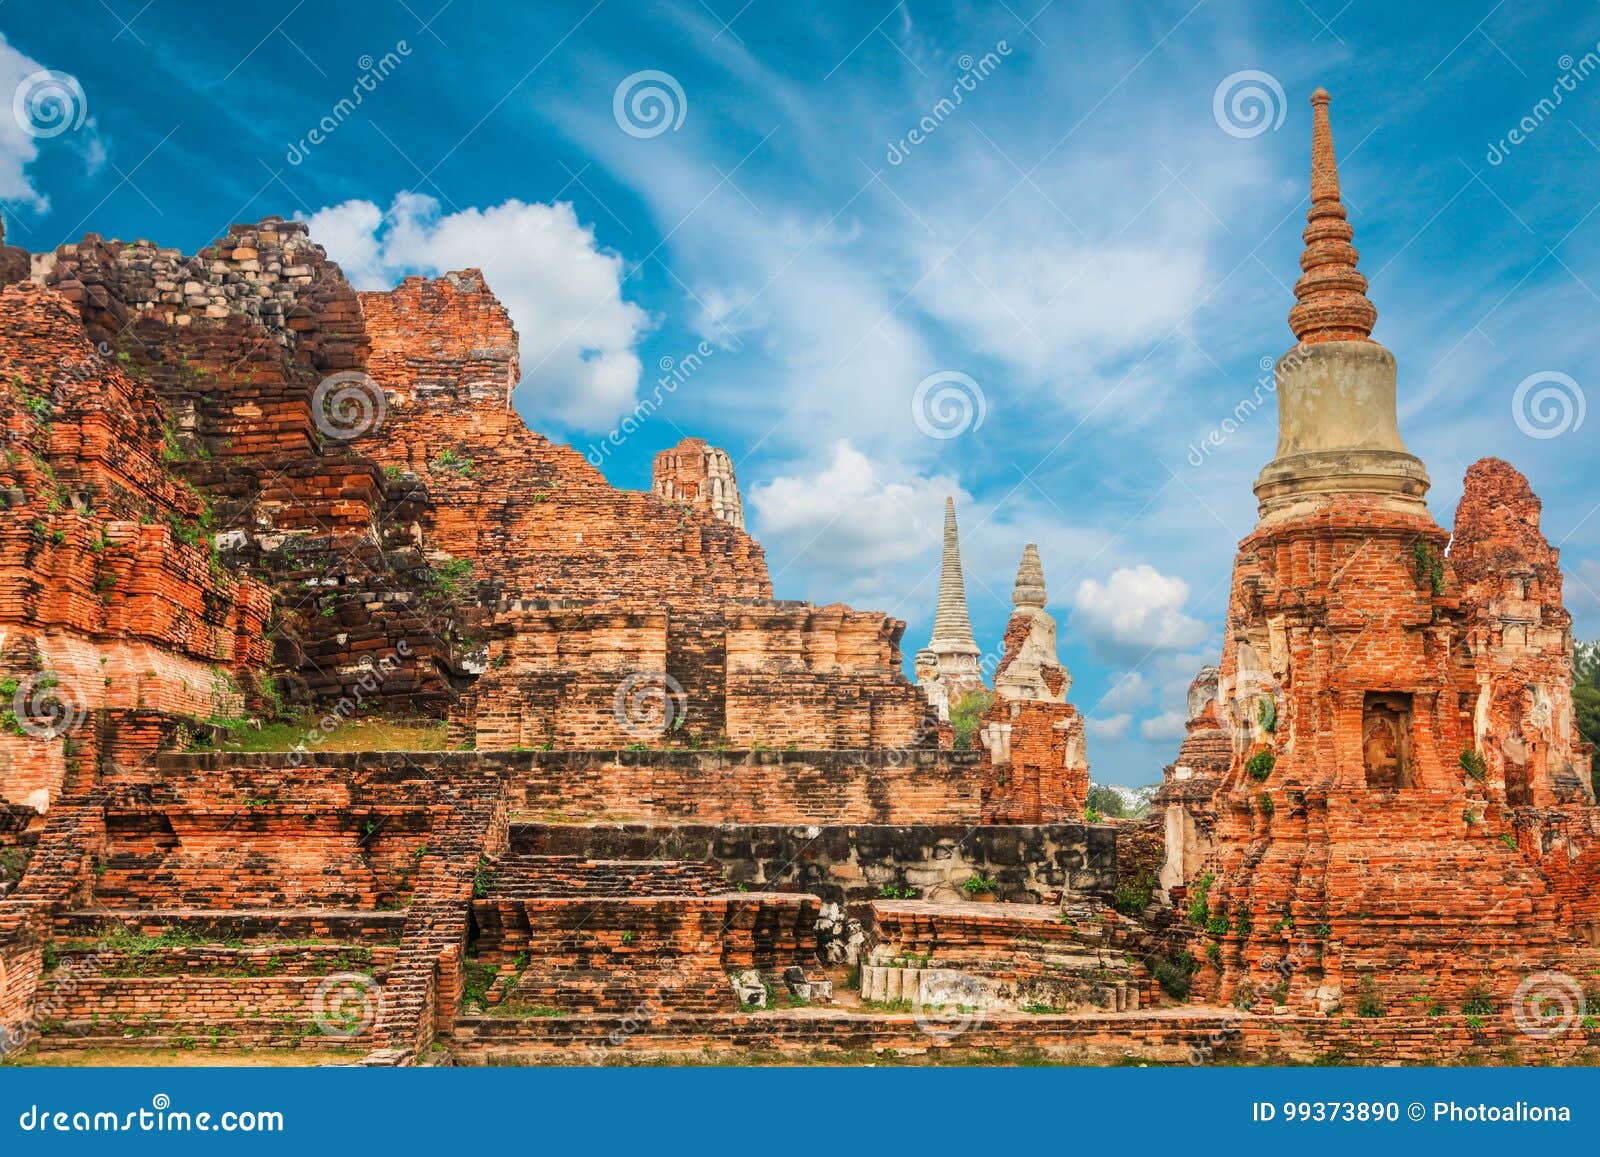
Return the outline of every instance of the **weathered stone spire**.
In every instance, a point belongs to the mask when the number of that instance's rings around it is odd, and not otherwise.
[[[938,654],[979,654],[970,621],[961,564],[958,533],[953,498],[947,497],[944,525],[942,571],[935,620],[930,648]]]
[[[1303,273],[1295,287],[1297,302],[1289,314],[1289,324],[1297,339],[1304,343],[1369,340],[1378,313],[1366,295],[1368,282],[1357,268],[1358,252],[1352,243],[1354,234],[1342,201],[1328,110],[1330,95],[1320,87],[1313,93],[1313,139],[1311,173],[1311,202],[1303,235],[1305,246],[1300,262]]]
[[[1044,608],[1047,598],[1042,565],[1036,545],[1030,542],[1023,551],[1013,592],[1014,608],[1004,633],[1004,651],[994,674],[994,697],[979,734],[988,756],[984,790],[986,813],[995,822],[1039,823],[1082,818],[1089,786],[1084,719],[1068,701],[1072,678],[1058,657],[1056,623]]]
[[[1356,267],[1357,255],[1342,201],[1328,114],[1329,95],[1320,88],[1312,96],[1314,118],[1311,203],[1296,298],[1288,319],[1298,341],[1275,365],[1280,434],[1276,455],[1260,474],[1255,487],[1263,525],[1302,516],[1351,494],[1373,495],[1390,507],[1425,514],[1423,499],[1429,484],[1425,468],[1406,448],[1397,425],[1397,367],[1392,353],[1370,337],[1377,313],[1366,295],[1367,281]]]
[[[1030,542],[1026,546],[1020,562],[1013,592],[1013,603],[1016,608],[1030,607],[1043,609],[1047,600],[1043,571],[1036,544]]]

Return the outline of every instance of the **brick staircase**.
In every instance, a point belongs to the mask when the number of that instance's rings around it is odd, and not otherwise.
[[[57,934],[40,978],[37,1048],[41,1051],[103,1049],[283,1047],[367,1050],[383,1000],[383,986],[396,954],[403,916],[333,910],[287,914],[272,910],[94,912],[67,913],[56,921]]]

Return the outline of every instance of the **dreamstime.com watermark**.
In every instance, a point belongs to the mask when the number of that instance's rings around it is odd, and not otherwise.
[[[986,1016],[987,995],[983,984],[975,977],[959,972],[934,970],[924,972],[918,979],[913,1005],[914,1021],[921,1032],[938,1040],[947,1041],[953,1040],[981,1024]]]
[[[1500,166],[1515,148],[1529,139],[1564,102],[1566,96],[1573,93],[1591,76],[1600,69],[1600,42],[1576,60],[1571,54],[1565,54],[1557,60],[1562,73],[1551,86],[1550,96],[1542,98],[1531,107],[1503,137],[1488,144],[1486,159],[1491,166]]]
[[[630,136],[640,139],[654,138],[670,131],[675,132],[682,126],[688,111],[687,97],[680,83],[670,74],[657,70],[642,70],[625,77],[615,89],[613,99],[613,116],[619,127]]]
[[[81,129],[87,121],[87,100],[79,81],[71,74],[48,69],[34,72],[20,81],[13,93],[12,112],[15,123],[29,136],[40,139],[48,139]]]
[[[88,705],[72,681],[63,682],[55,672],[41,671],[18,680],[12,693],[10,707],[4,718],[5,726],[14,732],[43,740],[53,740],[65,736],[83,723],[88,714]]]
[[[646,671],[630,674],[618,686],[613,699],[613,716],[618,727],[640,742],[658,740],[678,730],[687,719],[688,697],[681,683],[665,671]]]
[[[1543,971],[1525,976],[1514,993],[1512,1005],[1514,1023],[1522,1034],[1537,1039],[1551,1039],[1578,1028],[1588,1033],[1599,1027],[1596,1018],[1600,1008],[1590,1009],[1588,998],[1577,980],[1568,974],[1551,971]]]
[[[589,1065],[606,1066],[610,1055],[609,1050],[621,1048],[643,1027],[648,1018],[663,1010],[662,995],[685,984],[688,979],[688,972],[683,959],[670,953],[664,953],[657,958],[657,971],[646,995],[624,1014],[618,1026],[598,1041],[584,1047],[581,1054]]]
[[[1258,361],[1259,374],[1252,392],[1238,401],[1228,416],[1199,440],[1188,445],[1185,457],[1190,466],[1198,468],[1206,463],[1214,450],[1219,449],[1255,415],[1277,391],[1279,382],[1283,376],[1290,374],[1309,353],[1311,347],[1297,346],[1278,360],[1265,356]]]
[[[283,1112],[275,1110],[252,1110],[192,1111],[171,1109],[171,1096],[158,1092],[151,1099],[150,1106],[125,1111],[56,1109],[32,1104],[19,1115],[18,1128],[25,1133],[103,1133],[284,1132],[286,1128]]]
[[[369,54],[362,55],[357,62],[360,73],[351,87],[349,97],[342,98],[300,139],[289,144],[285,156],[286,162],[292,166],[299,166],[316,147],[326,142],[382,83],[397,70],[413,51],[406,40],[398,40],[393,49],[376,59]]]
[[[324,436],[341,441],[349,441],[369,434],[381,427],[388,415],[388,401],[382,387],[364,371],[340,371],[321,380],[313,392],[311,405],[314,424]]]
[[[1291,948],[1282,959],[1269,966],[1268,970],[1273,978],[1259,980],[1235,1000],[1235,1012],[1225,1018],[1222,1024],[1208,1035],[1205,1040],[1190,1047],[1189,1062],[1193,1067],[1209,1063],[1217,1051],[1239,1034],[1241,1025],[1248,1015],[1247,1010],[1258,1001],[1271,997],[1280,989],[1289,984],[1303,958],[1312,956],[1315,949],[1309,940],[1302,940]]]
[[[325,977],[315,989],[310,1005],[314,1023],[324,1035],[345,1039],[358,1037],[368,1030],[380,1017],[384,1006],[384,990],[369,973],[342,972]]]
[[[83,956],[69,955],[50,973],[49,987],[41,986],[39,997],[24,1020],[7,1025],[0,1025],[0,1060],[29,1043],[43,1026],[59,1022],[74,1000],[83,981],[99,979],[104,966],[115,954],[105,951],[98,951]],[[3,964],[0,960],[0,992],[4,992],[6,981]]]
[[[927,376],[915,388],[911,401],[912,418],[918,430],[932,439],[947,440],[981,428],[987,411],[986,395],[979,384],[967,373],[945,369]]]
[[[650,396],[639,401],[631,412],[599,443],[589,443],[585,456],[590,464],[599,469],[615,449],[621,448],[675,392],[699,371],[704,364],[715,354],[716,348],[703,339],[692,351],[679,357],[663,356],[658,363],[660,374]]]
[[[1239,139],[1249,139],[1280,128],[1286,116],[1286,95],[1281,83],[1271,74],[1260,70],[1248,69],[1232,73],[1220,81],[1213,94],[1213,116],[1218,126],[1227,134]]]
[[[949,96],[940,98],[905,136],[889,143],[885,156],[886,161],[892,166],[897,166],[908,158],[912,150],[929,139],[945,121],[949,119],[963,103],[966,96],[976,91],[980,83],[992,75],[1011,54],[1012,49],[1007,40],[998,40],[993,49],[976,58],[969,54],[962,54],[957,62],[963,73],[951,84]]]
[[[1531,438],[1546,440],[1580,429],[1586,415],[1586,395],[1576,380],[1563,372],[1547,370],[1532,374],[1522,380],[1513,392],[1511,406],[1513,419],[1518,429]]]

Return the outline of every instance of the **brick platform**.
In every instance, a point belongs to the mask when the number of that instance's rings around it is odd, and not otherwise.
[[[910,1014],[866,1014],[827,1010],[687,1016],[529,1018],[462,1017],[454,1028],[458,1057],[465,1064],[625,1064],[695,1057],[731,1063],[754,1057],[773,1063],[869,1063],[874,1053],[950,1058],[956,1063],[990,1064],[1039,1056],[1076,1064],[1140,1063],[1178,1065],[1213,1063],[1386,1065],[1486,1064],[1591,1064],[1600,1059],[1600,1034],[1577,1032],[1546,1039],[1530,1039],[1508,1018],[1495,1018],[1475,1029],[1459,1017],[1341,1021],[1310,1017],[1243,1017],[1230,1011],[1200,1008],[1160,1012],[1093,1015],[988,1014],[950,1036],[926,1032]],[[949,1033],[947,1021],[929,1022],[941,1033]]]

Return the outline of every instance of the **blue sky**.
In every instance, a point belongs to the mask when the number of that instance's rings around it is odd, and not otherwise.
[[[780,4],[771,0],[509,6],[420,0],[240,7],[122,0],[69,5],[13,0],[0,9],[0,89],[46,69],[71,76],[72,123],[56,136],[33,135],[0,117],[0,197],[14,242],[39,252],[89,231],[197,249],[239,220],[302,215],[360,285],[479,264],[511,310],[524,340],[520,409],[536,429],[585,449],[599,447],[661,374],[703,344],[712,353],[602,462],[616,485],[646,488],[654,452],[691,432],[729,449],[779,594],[887,610],[908,621],[908,655],[931,629],[943,495],[958,496],[974,624],[982,647],[998,642],[1022,545],[1039,543],[1097,779],[1151,783],[1175,753],[1187,681],[1219,652],[1233,550],[1255,519],[1250,484],[1275,447],[1271,401],[1201,455],[1196,448],[1257,391],[1262,361],[1284,353],[1306,201],[1311,89],[1328,86],[1343,183],[1383,341],[1399,358],[1402,432],[1432,473],[1432,510],[1448,525],[1467,464],[1491,453],[1517,464],[1545,500],[1545,532],[1561,546],[1578,637],[1600,636],[1600,532],[1591,437],[1600,417],[1515,418],[1514,403],[1549,387],[1584,405],[1600,377],[1594,354],[1600,290],[1600,8],[1593,4],[1222,3]],[[959,434],[915,413],[919,384],[933,376],[982,408],[948,414]]]

